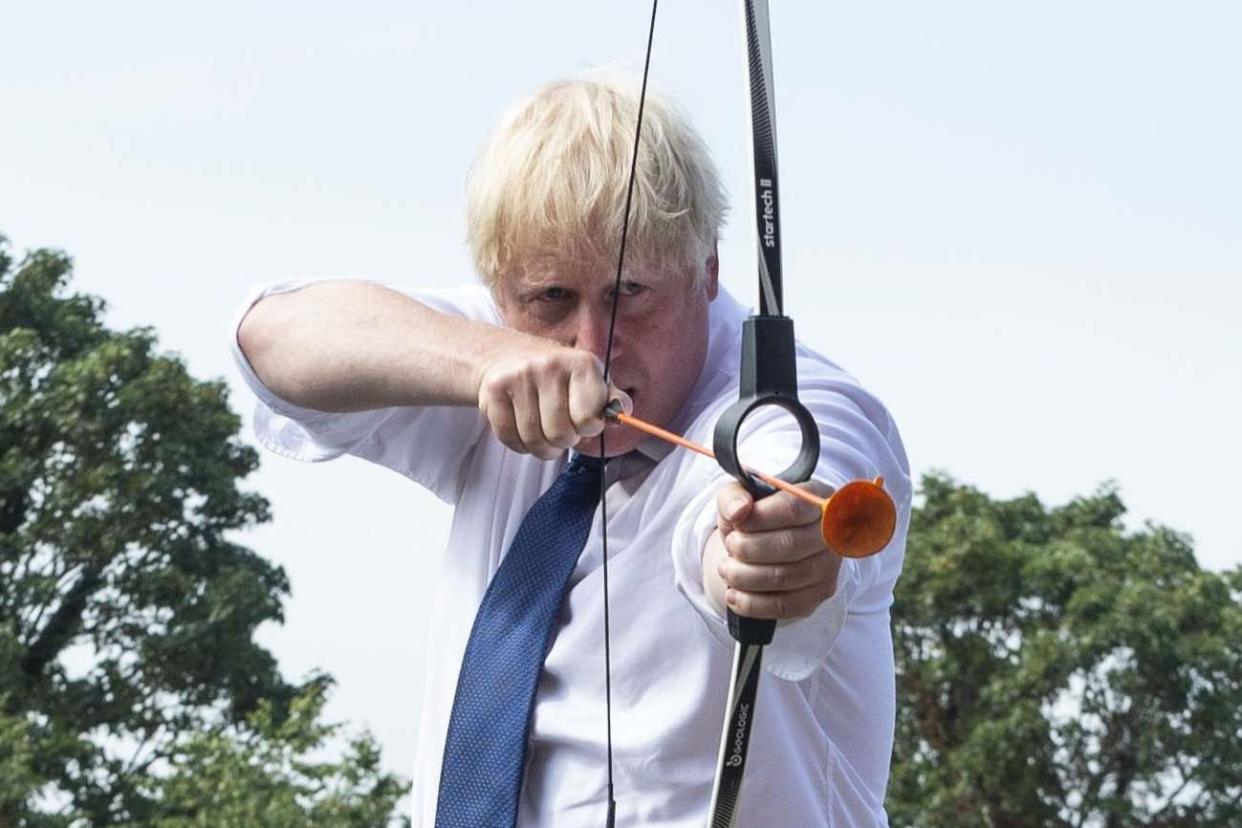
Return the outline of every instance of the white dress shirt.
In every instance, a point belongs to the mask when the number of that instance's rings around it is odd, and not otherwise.
[[[899,510],[896,535],[876,557],[842,562],[836,594],[808,618],[779,627],[765,658],[738,818],[743,827],[886,826],[883,804],[893,738],[895,693],[889,610],[905,547],[911,498],[908,464],[896,426],[883,405],[840,368],[806,348],[798,348],[799,396],[821,427],[821,457],[816,476],[830,486],[882,474]],[[608,517],[614,771],[618,826],[705,826],[730,674],[733,641],[703,592],[700,565],[703,546],[716,525],[715,495],[728,479],[713,460],[646,441],[638,454],[610,467]],[[433,602],[412,806],[414,826],[433,827],[442,753],[462,656],[477,608],[526,511],[554,480],[566,459],[547,461],[510,451],[494,438],[475,407],[398,407],[354,413],[325,413],[288,404],[262,385],[237,345],[235,330],[246,310],[265,294],[299,289],[305,282],[256,289],[237,312],[231,342],[237,364],[257,398],[253,428],[261,445],[301,461],[323,461],[348,453],[392,468],[455,506],[451,536]],[[518,825],[602,828],[606,817],[606,752],[601,533],[599,514],[574,573],[537,690]],[[709,345],[704,369],[673,429],[709,445],[716,418],[737,396],[740,330],[746,311],[722,289],[711,307]],[[749,418],[741,445],[746,461],[776,471],[791,459],[801,438],[794,424],[775,409],[764,409]],[[473,286],[447,291],[402,291],[444,313],[500,325],[499,315],[486,288]]]

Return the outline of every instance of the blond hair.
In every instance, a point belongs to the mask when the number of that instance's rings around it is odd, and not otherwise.
[[[634,85],[614,78],[597,78],[550,83],[516,105],[504,118],[474,164],[468,183],[468,239],[478,272],[489,287],[523,269],[564,261],[615,267],[620,243],[639,98]],[[677,106],[649,91],[646,99],[626,251],[627,268],[692,267],[699,273],[725,219],[726,197],[707,148]]]

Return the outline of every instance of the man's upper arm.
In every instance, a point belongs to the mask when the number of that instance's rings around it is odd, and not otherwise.
[[[348,454],[388,467],[431,489],[440,498],[453,503],[458,495],[463,465],[472,448],[485,433],[485,424],[477,409],[465,407],[390,407],[354,412],[326,412],[292,404],[272,391],[255,370],[243,348],[257,345],[253,342],[242,343],[243,323],[251,308],[263,298],[300,289],[313,282],[287,282],[254,288],[239,308],[230,331],[230,347],[237,369],[256,398],[252,424],[257,442],[273,452],[301,461],[320,462]],[[485,290],[481,286],[474,290],[426,291],[395,288],[443,313],[494,322],[495,317]]]

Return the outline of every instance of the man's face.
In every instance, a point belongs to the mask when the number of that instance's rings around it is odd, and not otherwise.
[[[635,416],[660,424],[669,424],[681,410],[696,382],[705,358],[708,334],[708,305],[717,296],[717,260],[714,250],[701,262],[701,273],[672,270],[638,272],[622,279],[610,369],[610,382],[632,396]],[[494,293],[506,326],[595,354],[602,362],[605,358],[616,273],[605,267],[563,263],[536,269],[499,281]],[[638,430],[611,423],[604,434],[609,457],[633,450],[644,437]],[[585,454],[598,454],[599,438],[585,439],[575,448]]]

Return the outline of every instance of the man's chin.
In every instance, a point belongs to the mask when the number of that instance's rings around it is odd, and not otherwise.
[[[586,455],[599,457],[601,450],[601,436],[604,448],[604,452],[607,457],[613,457],[628,453],[637,447],[644,437],[642,433],[618,423],[611,423],[606,426],[604,434],[593,438],[584,438],[574,447],[574,451]]]

